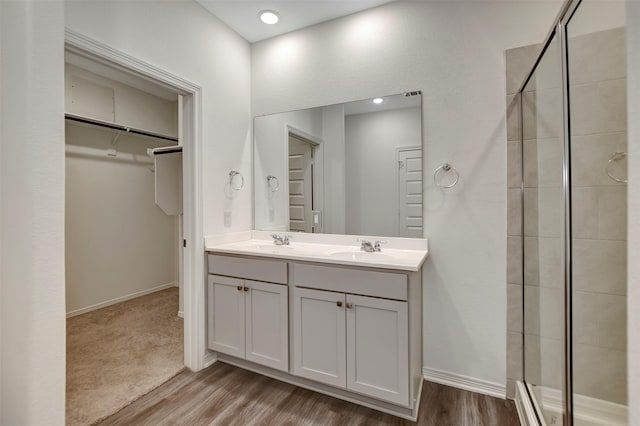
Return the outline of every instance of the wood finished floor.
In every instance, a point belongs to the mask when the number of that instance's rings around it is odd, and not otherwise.
[[[198,373],[185,371],[105,420],[99,425],[320,425],[415,425],[415,423],[279,381],[219,362]],[[507,401],[425,381],[422,396],[418,425],[441,426],[511,426],[520,424],[513,401]]]

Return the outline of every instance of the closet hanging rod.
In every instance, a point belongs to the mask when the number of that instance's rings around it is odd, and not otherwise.
[[[65,113],[65,119],[81,123],[117,130],[139,135],[160,139],[174,142],[178,142],[177,138],[167,136],[155,133],[128,127],[121,125],[88,118],[72,114]]]

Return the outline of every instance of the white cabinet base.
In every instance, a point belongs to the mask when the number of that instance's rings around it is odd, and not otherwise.
[[[420,381],[416,394],[416,398],[412,408],[403,407],[363,395],[320,383],[277,370],[266,367],[241,359],[224,354],[218,353],[216,362],[222,362],[264,375],[287,383],[346,401],[360,405],[415,422],[418,416],[420,401],[423,385],[423,381]]]

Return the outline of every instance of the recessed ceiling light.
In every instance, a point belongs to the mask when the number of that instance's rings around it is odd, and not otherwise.
[[[384,102],[384,99],[382,98],[375,98],[371,101],[375,104],[380,104]]]
[[[260,11],[258,15],[260,20],[264,23],[270,25],[276,24],[279,20],[279,15],[277,12],[270,10],[262,10],[264,11]]]

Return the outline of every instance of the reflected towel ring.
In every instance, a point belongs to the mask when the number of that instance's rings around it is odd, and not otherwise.
[[[458,183],[460,176],[457,170],[449,163],[445,163],[435,169],[433,175],[433,179],[436,186],[442,189],[449,189],[453,187]],[[455,178],[451,184],[447,185],[442,185],[439,181],[439,176],[441,171],[446,173],[451,171],[455,174]]]
[[[613,175],[611,171],[612,165],[616,162],[628,156],[626,152],[614,152],[608,161],[606,168],[606,172],[609,177],[613,180],[620,183],[628,183],[628,179],[620,178]]]
[[[235,191],[238,191],[243,188],[244,184],[244,178],[240,172],[233,170],[229,172],[229,187]],[[239,186],[237,182],[239,176],[240,180]]]
[[[266,179],[267,179],[267,183],[270,191],[273,193],[273,192],[277,192],[279,189],[279,182],[278,178],[272,175],[268,175]]]

